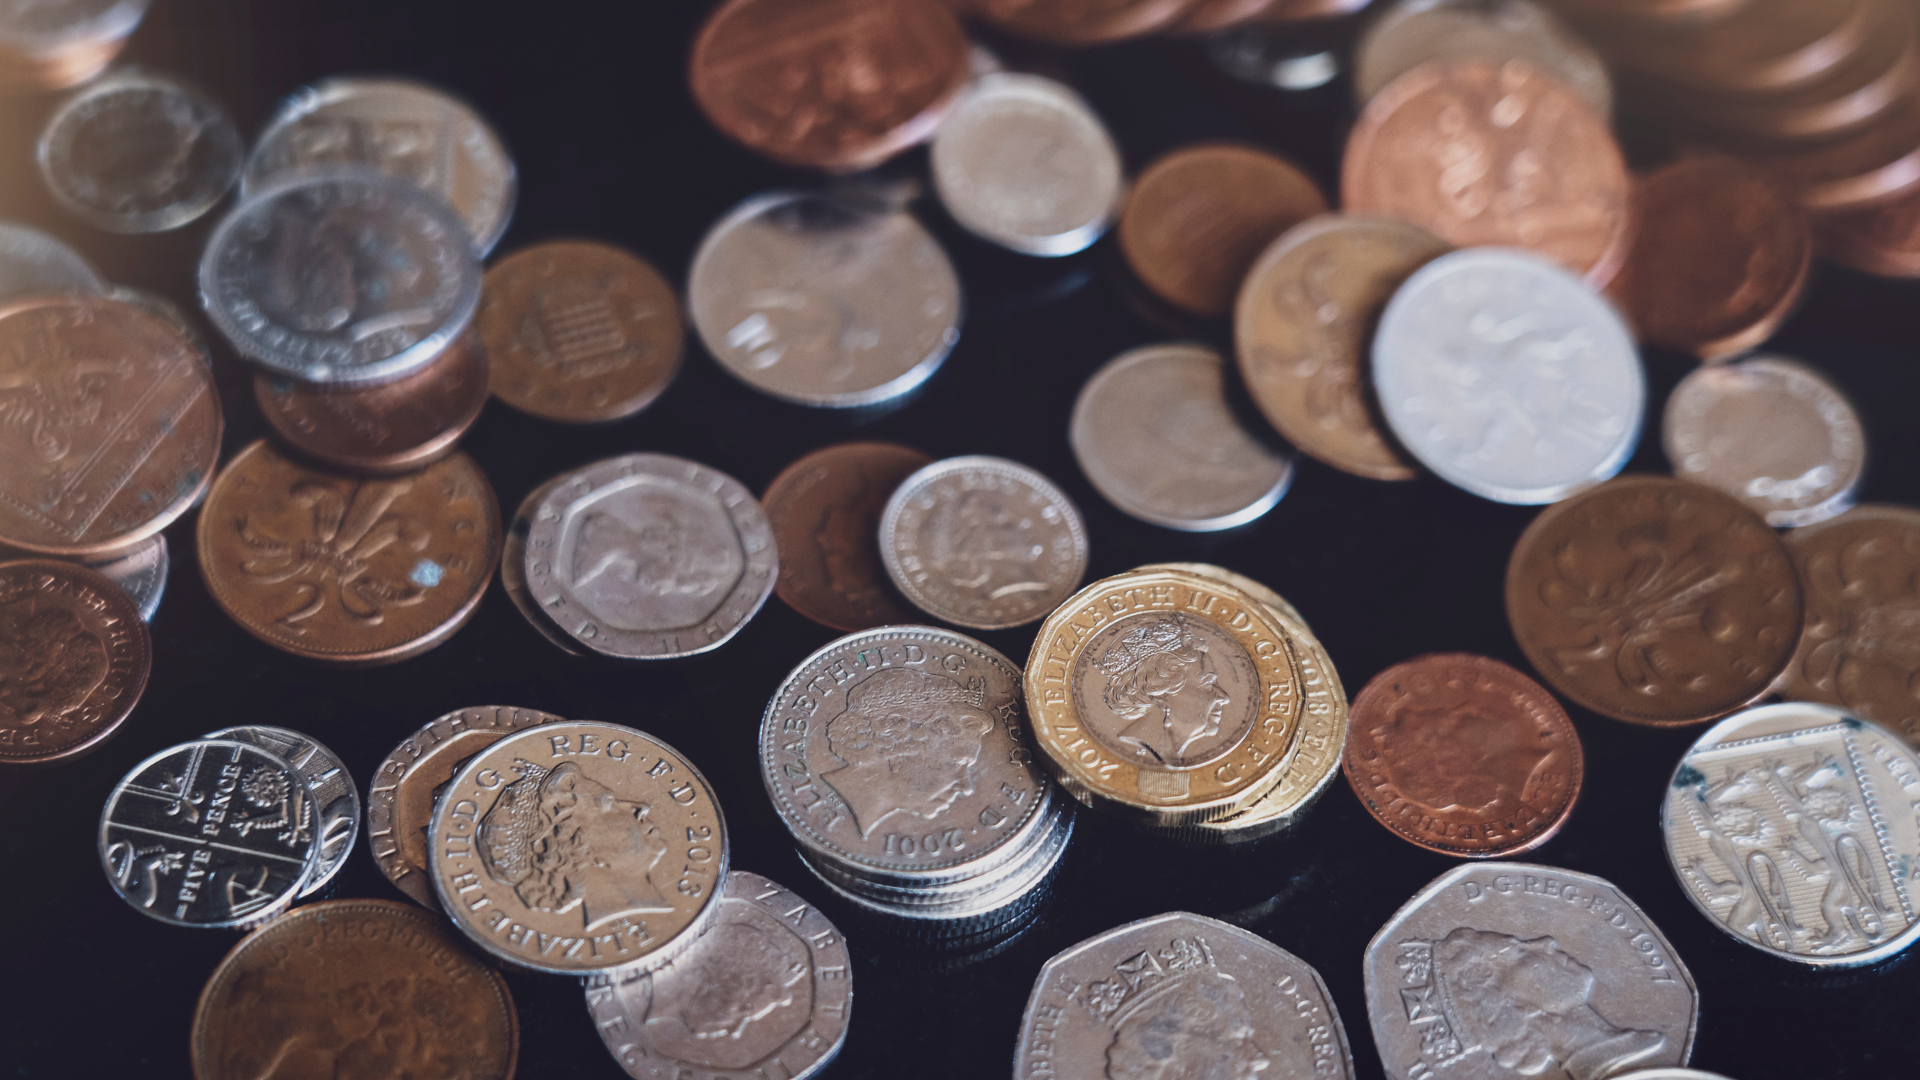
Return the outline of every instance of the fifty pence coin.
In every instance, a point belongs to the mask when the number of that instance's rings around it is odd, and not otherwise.
[[[536,488],[523,499],[504,533],[500,573],[501,586],[515,608],[535,631],[567,655],[585,657],[593,654],[554,623],[541,611],[529,592],[526,580],[526,537],[531,530],[533,516],[539,505],[566,476],[555,478]]]
[[[82,756],[112,736],[131,714],[146,686],[152,663],[151,640],[134,601],[109,578],[96,571],[67,562],[35,559],[0,563],[0,765],[45,765]]]
[[[885,504],[902,481],[933,461],[915,449],[888,443],[862,442],[834,445],[811,453],[785,468],[768,486],[761,500],[779,549],[779,573],[775,592],[790,606],[807,617],[835,629],[849,632],[912,621],[911,612],[893,594],[878,546],[878,529]]]
[[[1526,0],[1400,0],[1373,20],[1354,48],[1354,96],[1363,107],[1399,76],[1427,62],[1475,59],[1499,62],[1518,58],[1557,78],[1602,116],[1612,115],[1612,82],[1604,63],[1596,52],[1549,11]]]
[[[261,726],[240,726],[209,733],[203,739],[241,741],[267,749],[297,769],[305,781],[317,812],[316,837],[318,851],[312,876],[300,895],[307,896],[322,891],[342,869],[358,837],[360,822],[360,797],[351,775],[334,752],[309,736],[284,728]]]
[[[1186,1076],[1246,1080],[1268,1071],[1282,1077],[1351,1078],[1354,1074],[1347,1036],[1325,982],[1311,965],[1248,930],[1190,913],[1172,912],[1124,925],[1089,939],[1047,960],[1036,979],[1024,1013],[1014,1059],[1014,1080],[1104,1080],[1115,1077]]]
[[[161,603],[170,569],[170,557],[168,544],[164,533],[151,538],[129,553],[101,562],[85,564],[111,580],[134,601],[144,622],[151,624]]]
[[[1684,1064],[1690,1056],[1700,1009],[1699,994],[1690,973],[1663,934],[1628,897],[1602,878],[1537,864],[1494,862],[1460,866],[1437,878],[1406,903],[1371,940],[1363,960],[1369,1019],[1386,1073],[1393,1080],[1418,1080],[1442,1069],[1462,1080],[1502,1080],[1557,1068],[1564,1077],[1610,1077],[1635,1067]]]
[[[973,455],[939,461],[912,474],[892,495],[880,519],[880,550],[889,574],[902,593],[921,610],[954,624],[976,629],[1004,629],[1027,624],[1046,615],[1077,588],[1089,560],[1087,534],[1078,510],[1064,493],[1033,469],[1004,459]]]
[[[784,887],[759,875],[731,870],[710,920],[684,952],[659,970],[632,978],[587,983],[587,1009],[609,1050],[634,1080],[680,1080],[685,1077],[779,1076],[804,1080],[828,1066],[844,1044],[853,996],[852,975],[846,941],[824,914]]]
[[[77,293],[98,295],[107,291],[106,283],[85,259],[62,242],[38,230],[17,223],[0,221],[0,301],[36,293]]]
[[[728,871],[728,838],[721,812],[704,777],[675,751],[640,731],[611,724],[566,721],[519,732],[483,748],[456,772],[436,804],[428,839],[429,873],[442,906],[459,929],[493,957],[515,966],[552,974],[583,976],[660,967],[692,942],[710,914]]]

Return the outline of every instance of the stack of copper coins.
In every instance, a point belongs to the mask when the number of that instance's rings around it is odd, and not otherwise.
[[[146,12],[151,0],[108,0],[85,4],[14,4],[0,14],[0,91],[41,92],[60,90],[84,83],[101,73],[121,51]]]

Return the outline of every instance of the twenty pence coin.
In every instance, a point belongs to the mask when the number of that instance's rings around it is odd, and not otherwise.
[[[522,501],[505,530],[500,569],[501,586],[513,605],[536,633],[567,655],[579,657],[590,656],[590,652],[551,621],[532,598],[526,584],[526,537],[531,529],[532,518],[539,505],[566,476],[561,476],[550,480],[531,491]]]
[[[895,489],[909,476],[933,461],[919,451],[889,443],[845,443],[810,453],[787,467],[769,485],[760,500],[778,546],[779,575],[774,589],[784,602],[815,622],[846,632],[912,621],[911,613],[894,596],[878,548],[878,530],[882,512]]]
[[[152,663],[151,641],[140,611],[128,595],[101,573],[68,562],[36,559],[0,563],[0,665],[0,765],[44,765],[78,758],[111,737],[131,714],[146,686]]]
[[[353,778],[339,758],[323,744],[302,733],[283,728],[263,726],[241,726],[210,733],[203,738],[242,741],[270,751],[294,767],[305,781],[316,812],[315,841],[317,848],[315,867],[300,896],[310,896],[323,890],[340,871],[354,847],[360,827],[360,800]]]

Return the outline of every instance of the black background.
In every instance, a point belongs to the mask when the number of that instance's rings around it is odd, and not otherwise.
[[[678,746],[715,784],[732,828],[734,866],[772,876],[823,907],[850,936],[857,977],[851,1036],[828,1077],[995,1077],[1007,1075],[1023,1003],[1044,959],[1097,932],[1174,908],[1244,924],[1316,966],[1334,991],[1361,1078],[1381,1076],[1363,1005],[1361,955],[1372,933],[1413,893],[1455,861],[1415,849],[1373,822],[1341,779],[1293,833],[1234,850],[1184,847],[1084,813],[1054,893],[1030,928],[989,956],[952,956],[898,943],[865,926],[801,868],[758,780],[754,733],[767,698],[794,663],[835,636],[773,600],[729,646],[681,667],[618,666],[566,657],[534,633],[495,586],[471,624],[438,650],[389,668],[345,673],[272,651],[219,613],[199,580],[190,515],[169,531],[174,571],[154,628],[155,669],[143,703],[116,738],[88,758],[50,771],[0,776],[0,1066],[21,1077],[186,1076],[189,1023],[203,982],[238,937],[151,922],[114,896],[95,856],[96,818],[113,783],[138,759],[222,725],[277,724],[309,732],[340,753],[361,786],[398,739],[453,708],[497,702],[639,726]],[[565,469],[620,452],[657,449],[726,470],[757,491],[800,454],[850,437],[899,440],[935,456],[987,452],[1033,464],[1069,490],[1089,522],[1093,578],[1156,560],[1210,560],[1266,581],[1294,602],[1322,637],[1352,694],[1385,666],[1428,650],[1472,650],[1525,667],[1503,617],[1501,585],[1508,552],[1535,511],[1483,502],[1430,478],[1403,484],[1370,483],[1303,460],[1290,494],[1264,519],[1229,534],[1183,535],[1127,519],[1092,491],[1068,451],[1066,422],[1077,388],[1098,365],[1128,347],[1185,336],[1224,342],[1224,325],[1181,325],[1135,299],[1108,241],[1069,260],[1025,260],[965,236],[927,199],[916,206],[957,261],[969,308],[959,348],[915,400],[885,416],[850,416],[783,405],[734,383],[693,343],[676,385],[641,416],[602,428],[549,425],[492,403],[466,441],[509,511],[536,484]],[[501,251],[568,234],[609,239],[643,253],[679,284],[703,229],[738,199],[768,188],[820,182],[768,164],[724,141],[694,110],[684,85],[684,51],[705,5],[681,0],[483,4],[468,0],[159,0],[127,55],[189,76],[215,90],[250,136],[285,92],[328,73],[395,71],[437,82],[469,98],[498,126],[520,167],[520,209]],[[1687,902],[1666,864],[1656,821],[1665,779],[1697,731],[1650,731],[1574,710],[1589,759],[1585,795],[1564,832],[1530,858],[1610,878],[1642,906],[1689,964],[1703,997],[1695,1064],[1741,1080],[1912,1076],[1918,966],[1908,957],[1865,971],[1814,975],[1770,961],[1711,927]],[[1331,188],[1349,112],[1344,84],[1296,96],[1228,86],[1188,46],[1142,43],[1030,60],[1076,84],[1110,123],[1132,170],[1175,145],[1213,136],[1252,139],[1294,156]],[[1856,400],[1869,426],[1870,466],[1862,501],[1917,501],[1913,287],[1818,265],[1807,302],[1772,345],[1821,367]],[[31,140],[48,102],[15,100],[0,106],[0,215],[44,226],[83,250],[110,278],[192,303],[191,274],[212,217],[179,232],[125,240],[90,231],[55,211],[31,167]],[[619,1077],[571,980],[508,973],[522,1021],[521,1076]],[[264,433],[243,367],[216,341],[230,454]],[[1651,418],[1629,471],[1663,472],[1657,409],[1688,364],[1649,352]],[[368,856],[363,837],[331,896],[398,897]],[[1017,660],[1027,655],[1031,627],[982,636]],[[924,154],[908,154],[888,175],[924,177]]]

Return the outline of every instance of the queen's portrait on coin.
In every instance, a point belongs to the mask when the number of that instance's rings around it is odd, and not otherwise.
[[[10,716],[13,723],[27,725],[59,720],[80,709],[106,676],[110,666],[105,645],[74,613],[61,607],[36,610],[31,600],[0,609],[0,716]]]
[[[745,563],[732,524],[716,503],[665,489],[608,497],[582,513],[570,552],[572,595],[600,618],[621,629],[646,630],[692,625],[707,617],[744,571]]]
[[[820,776],[845,802],[863,839],[871,836],[881,822],[899,813],[926,820],[944,814],[955,800],[974,791],[973,769],[996,722],[986,710],[983,691],[928,672],[887,668],[848,691],[846,710],[827,722],[828,750],[847,765]]]
[[[1116,731],[1102,732],[1108,739],[1132,751],[1136,758],[1158,764],[1180,765],[1209,748],[1205,743],[1220,734],[1231,695],[1221,687],[1208,641],[1185,616],[1165,614],[1138,625],[1104,650],[1095,663],[1098,671],[1105,676],[1104,701],[1112,713],[1128,724]]]
[[[644,1024],[647,1042],[657,1051],[676,1060],[709,1069],[746,1069],[776,1050],[807,1026],[812,1017],[811,963],[805,944],[784,928],[773,928],[742,919],[728,919],[671,965],[652,976],[651,997]]]
[[[1234,978],[1218,969],[1204,941],[1176,939],[1168,949],[1138,955],[1119,966],[1115,979],[1093,983],[1082,991],[1081,1002],[1114,1031],[1104,1056],[1106,1080],[1255,1080],[1273,1061],[1254,1041],[1254,1019],[1243,989]]]
[[[519,779],[503,786],[495,803],[481,819],[478,830],[479,858],[491,878],[512,888],[520,901],[533,911],[562,914],[578,906],[586,930],[629,913],[668,912],[675,910],[651,874],[670,846],[649,818],[651,807],[646,803],[624,800],[569,761],[553,769],[518,760]]]

